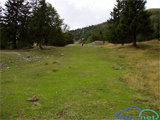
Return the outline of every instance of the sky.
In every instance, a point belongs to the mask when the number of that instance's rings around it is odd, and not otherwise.
[[[113,9],[116,3],[116,0],[45,0],[48,2],[52,4],[52,5],[57,11],[60,16],[61,19],[64,19],[64,23],[70,26],[70,30],[72,30],[89,26],[94,25],[107,21],[110,17],[110,12],[114,10]],[[147,0],[146,7],[146,9],[155,8],[160,8],[160,0]],[[7,0],[1,0],[1,5],[3,6],[6,1]]]

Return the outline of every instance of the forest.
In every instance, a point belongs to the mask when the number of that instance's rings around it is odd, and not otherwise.
[[[67,31],[69,31],[67,26],[69,25],[65,24],[64,25],[63,19],[60,19],[60,15],[59,15],[54,7],[49,3],[48,3],[44,0],[36,1],[38,0],[33,0],[30,2],[23,0],[7,0],[5,4],[5,8],[2,8],[2,6],[0,6],[0,22],[1,28],[0,26],[1,36],[1,43],[0,48],[3,49],[12,49],[26,47],[32,47],[34,44],[39,45],[39,49],[43,49],[42,45],[51,46],[63,46],[67,44],[74,43],[73,36]]]

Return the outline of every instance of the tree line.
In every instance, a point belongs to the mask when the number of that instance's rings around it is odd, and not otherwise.
[[[39,45],[39,49],[43,49],[42,45],[48,45],[53,46],[51,45],[58,46],[63,46],[67,44],[74,43],[73,36],[69,31],[68,26],[63,23],[63,19],[60,19],[60,17],[56,10],[50,3],[46,3],[46,1],[44,0],[38,0],[40,1],[34,0],[30,1],[30,2],[26,0],[7,0],[5,4],[5,8],[2,8],[2,6],[0,6],[0,22],[1,28],[0,26],[1,32],[1,41],[0,48],[2,49],[7,48],[11,48],[15,49],[16,48],[29,46],[28,47],[34,46],[32,45],[35,44]]]

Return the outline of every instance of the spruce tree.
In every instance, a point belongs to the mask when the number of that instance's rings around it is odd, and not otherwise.
[[[119,31],[118,29],[117,31],[117,26],[119,25],[121,13],[123,11],[124,5],[124,1],[122,0],[115,0],[117,1],[117,5],[115,5],[114,9],[113,7],[113,12],[110,13],[111,17],[112,18],[108,21],[109,23],[109,29],[108,27],[109,31],[108,38],[110,39],[109,42],[112,42],[116,44],[117,43],[121,43],[123,46],[124,42],[122,38],[122,36],[120,36]]]
[[[28,7],[28,3],[23,0],[9,0],[5,3],[5,7],[6,7],[4,11],[4,21],[3,21],[5,25],[4,32],[5,30],[4,38],[6,42],[7,40],[7,43],[11,43],[13,48],[17,48],[17,42],[19,42],[23,39],[25,34],[27,34],[27,32],[25,32],[26,26],[27,28],[26,24],[27,26],[27,21],[26,21],[28,18],[29,14],[29,10],[30,8]],[[24,32],[26,33],[23,33]]]
[[[56,10],[51,4],[47,4],[48,7],[47,7],[48,25],[47,40],[44,41],[47,41],[48,45],[62,46],[66,45],[66,43],[62,30],[61,26],[63,25],[63,21],[64,20],[60,19],[60,17]]]
[[[5,25],[3,23],[3,16],[2,11],[3,9],[1,5],[0,8],[0,49],[4,49],[6,47],[4,37],[1,35],[4,34],[4,29]]]
[[[160,41],[160,17],[159,17],[159,20],[157,26],[156,26],[156,30],[155,30],[155,38],[158,39]],[[160,16],[160,15],[159,15]]]
[[[3,21],[3,17],[2,12],[3,9],[1,5],[0,6],[0,25]]]
[[[47,5],[45,1],[46,0],[42,0],[40,1],[39,2],[39,8],[35,10],[34,14],[34,18],[35,22],[34,21],[35,24],[36,36],[38,40],[39,44],[39,49],[43,49],[42,46],[42,40],[44,39],[45,31],[47,23],[46,18],[47,16],[46,15]]]
[[[136,42],[136,38],[138,34],[143,34],[147,32],[150,33],[153,31],[153,27],[152,29],[150,18],[151,14],[147,11],[145,11],[145,8],[146,0],[127,0],[126,2],[125,0],[125,5],[120,18],[120,22],[118,26],[118,31],[120,31],[121,35],[129,40],[128,42],[133,42],[133,46],[137,46]]]
[[[29,2],[24,2],[22,5],[22,9],[21,7],[22,13],[20,19],[21,19],[20,21],[19,34],[20,32],[19,38],[20,36],[19,45],[22,46],[32,46],[32,42],[28,33],[28,29],[31,15],[30,8],[31,10],[31,6]]]
[[[34,40],[34,42],[38,43],[39,45],[39,49],[43,49],[42,46],[42,44],[47,45],[52,45],[61,46],[66,45],[66,40],[65,42],[64,36],[62,32],[61,27],[63,23],[63,20],[60,19],[58,14],[54,7],[52,7],[52,5],[48,3],[45,3],[45,0],[41,0],[36,4],[39,4],[35,7],[33,7],[33,14],[31,20],[30,27],[30,34]]]

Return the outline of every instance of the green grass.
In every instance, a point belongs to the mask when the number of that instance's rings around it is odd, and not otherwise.
[[[45,49],[41,51],[36,49],[22,50],[13,50],[15,51],[5,50],[1,51],[1,58],[0,62],[3,63],[0,71],[4,71],[1,73],[1,94],[0,98],[1,106],[1,119],[114,119],[113,114],[130,106],[135,105],[142,109],[146,109],[146,107],[152,104],[149,98],[151,95],[147,92],[140,91],[132,87],[131,83],[126,80],[127,78],[132,79],[127,76],[132,70],[133,65],[129,64],[132,62],[130,57],[134,54],[136,50],[128,47],[116,47],[112,48],[105,45],[101,46],[92,46],[86,45],[82,47],[79,43],[74,45],[63,47],[45,47]],[[35,102],[28,102],[26,99],[33,96],[39,97],[39,101]],[[123,115],[128,114],[139,114],[135,108],[124,112]],[[151,108],[154,110],[160,110],[156,107],[158,104],[158,98],[153,98],[157,103]],[[157,59],[156,55],[151,54],[154,60]],[[144,51],[143,44],[141,48],[137,51]],[[136,59],[134,65],[139,61]],[[146,49],[150,48],[148,45]],[[26,58],[28,54],[30,57]]]

